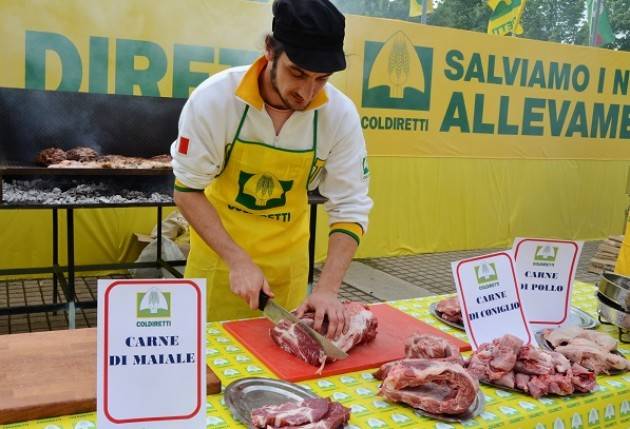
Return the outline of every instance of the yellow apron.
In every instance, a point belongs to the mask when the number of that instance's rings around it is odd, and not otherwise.
[[[317,130],[317,111],[313,111],[313,147],[307,150],[293,151],[276,148],[265,143],[242,141],[239,136],[250,106],[246,106],[232,144],[226,148],[226,162],[223,170],[204,191],[206,197],[217,211],[225,229],[236,243],[243,248],[264,273],[278,303],[290,309],[296,308],[305,299],[307,291],[308,263],[309,216],[307,190],[309,175],[316,158]],[[225,320],[260,316],[260,312],[250,310],[246,302],[230,290],[228,266],[203,240],[191,227],[191,248],[185,272],[185,278],[207,278],[207,321]]]
[[[628,217],[628,222],[626,228],[624,237],[619,256],[616,262],[615,271],[616,273],[627,276],[630,276],[630,217]]]

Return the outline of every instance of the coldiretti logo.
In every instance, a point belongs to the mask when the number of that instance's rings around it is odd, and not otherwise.
[[[136,310],[137,318],[166,318],[171,317],[171,292],[162,292],[156,288],[153,288],[146,292],[141,292],[136,294]]]
[[[267,172],[255,174],[241,171],[239,177],[239,192],[235,200],[250,210],[261,210],[280,207],[286,205],[286,192],[292,188],[293,180],[285,181],[279,180],[272,174]]]
[[[495,264],[493,263],[483,263],[474,267],[476,279],[480,289],[483,289],[494,286],[498,284],[498,277]]]
[[[536,247],[534,258],[534,265],[554,265],[556,261],[558,253],[558,246],[542,245]]]
[[[406,35],[399,31],[394,34],[385,42],[366,41],[364,51],[364,66],[362,100],[362,107],[428,111],[430,107],[433,52],[432,48],[414,46]]]

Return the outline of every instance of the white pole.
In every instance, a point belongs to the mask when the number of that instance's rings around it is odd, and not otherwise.
[[[427,18],[428,6],[427,2],[433,0],[423,0],[422,7],[422,11],[421,22],[422,24],[426,24],[427,22]],[[413,1],[415,0],[411,0]]]
[[[592,16],[591,23],[591,46],[595,46],[596,38],[598,31],[599,20],[601,8],[601,4],[602,0],[596,0],[595,5],[595,10],[591,12]]]

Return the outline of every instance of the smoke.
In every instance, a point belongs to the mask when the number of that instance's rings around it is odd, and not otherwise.
[[[47,147],[59,147],[66,150],[79,146],[87,146],[102,154],[114,154],[145,157],[168,153],[170,145],[177,135],[177,125],[179,114],[185,100],[163,98],[97,94],[0,88],[0,163],[32,165],[37,154]]]

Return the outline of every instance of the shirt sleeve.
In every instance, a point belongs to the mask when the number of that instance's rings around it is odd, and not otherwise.
[[[226,122],[212,113],[212,106],[208,103],[200,103],[199,99],[194,97],[194,92],[185,105],[180,116],[178,128],[178,138],[171,146],[172,166],[176,181],[176,189],[181,191],[186,190],[203,190],[221,170],[223,164],[225,152],[225,143],[221,131],[217,129],[220,125],[212,126],[210,118],[214,119],[213,124],[219,124]]]
[[[329,217],[329,224],[332,232],[346,232],[358,241],[363,233],[367,231],[368,215],[372,206],[372,199],[368,196],[369,174],[365,142],[358,114],[352,105],[343,116],[338,139],[333,145],[325,165],[325,171],[319,186],[320,193],[329,200],[324,205]],[[356,224],[353,228],[347,227],[351,224]],[[361,228],[356,228],[357,224]]]

